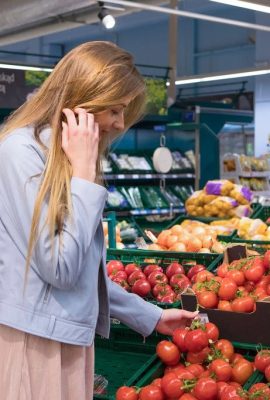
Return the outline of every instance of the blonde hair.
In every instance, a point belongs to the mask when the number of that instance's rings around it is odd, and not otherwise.
[[[125,131],[143,115],[145,104],[145,86],[144,81],[134,65],[132,55],[110,42],[94,41],[80,45],[68,53],[57,65],[43,84],[33,96],[9,117],[0,135],[0,141],[17,128],[30,125],[34,126],[35,139],[42,145],[40,134],[43,128],[49,125],[51,129],[51,137],[49,149],[43,147],[46,154],[46,162],[40,186],[35,203],[29,240],[26,268],[26,275],[29,268],[31,257],[39,232],[39,225],[42,206],[46,199],[48,203],[48,213],[44,226],[48,224],[52,245],[56,229],[61,234],[63,227],[64,219],[72,215],[72,206],[70,188],[70,182],[72,174],[72,169],[69,161],[61,146],[62,121],[63,117],[62,111],[65,107],[73,110],[76,107],[81,107],[94,114],[121,103],[122,100],[129,99],[129,103],[125,110]],[[100,182],[101,168],[101,158],[111,141],[116,138],[101,136],[97,166],[97,181]]]

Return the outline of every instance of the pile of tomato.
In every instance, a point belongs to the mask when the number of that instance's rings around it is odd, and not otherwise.
[[[197,274],[193,285],[193,289],[200,305],[206,308],[215,308],[226,311],[241,312],[251,312],[255,310],[255,302],[265,298],[270,295],[270,251],[267,251],[264,256],[259,256],[236,260],[229,264],[224,263],[217,268],[216,275],[208,271],[203,271]]]
[[[130,263],[125,265],[120,261],[116,260],[112,260],[107,263],[107,273],[111,280],[123,287],[125,290],[130,291],[142,297],[151,297],[162,303],[173,303],[180,299],[181,293],[191,286],[191,281],[195,275],[201,271],[207,270],[205,266],[201,264],[194,264],[189,266],[187,274],[186,275],[184,266],[178,262],[173,262],[166,266],[162,266],[157,264],[150,264],[143,266],[134,263]]]
[[[164,365],[164,372],[162,376],[153,380],[150,384],[141,388],[122,386],[116,391],[116,400],[170,400],[174,399],[183,400],[270,400],[270,390],[269,385],[261,382],[251,386],[248,390],[244,390],[243,386],[254,372],[255,368],[267,368],[270,364],[270,350],[265,353],[258,353],[255,359],[255,363],[247,360],[242,354],[236,352],[231,342],[225,339],[219,339],[219,331],[216,325],[212,323],[203,324],[198,321],[194,321],[190,328],[180,328],[175,330],[172,337],[172,341],[166,340],[159,342],[156,348],[157,355],[162,361]]]

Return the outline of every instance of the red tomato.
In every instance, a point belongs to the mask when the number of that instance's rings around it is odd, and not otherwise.
[[[154,385],[159,387],[160,389],[161,387],[161,378],[158,378],[154,379],[151,383],[151,385]]]
[[[187,275],[187,277],[191,280],[193,277],[194,276],[198,273],[206,269],[206,267],[205,266],[201,264],[198,264],[193,266],[188,270]]]
[[[270,295],[270,284],[268,284],[266,288],[266,292],[269,297]]]
[[[216,342],[218,340],[219,336],[219,330],[217,326],[214,323],[208,322],[206,323],[205,324],[205,328],[208,339],[214,341],[212,342]]]
[[[200,328],[199,328],[192,330],[188,330],[187,334],[185,336],[184,341],[187,348],[189,352],[199,352],[208,346],[208,338],[206,332],[205,332]]]
[[[192,394],[186,393],[182,395],[179,399],[180,400],[196,400],[196,399]]]
[[[149,264],[151,265],[147,265],[143,270],[144,274],[147,276],[149,276],[152,272],[157,271],[164,273],[163,272],[163,268],[161,266],[154,264]]]
[[[126,272],[121,270],[122,271],[113,271],[113,273],[109,276],[111,280],[115,281],[114,280],[115,278],[119,278],[125,280],[127,280],[127,274]]]
[[[218,391],[218,387],[216,382],[213,379],[209,378],[200,378],[196,383],[195,387],[194,388],[194,393],[195,397],[199,400],[215,400],[217,396]]]
[[[240,360],[233,365],[232,370],[232,381],[233,381],[240,383],[242,385],[247,381],[252,374],[253,372],[253,367],[252,363],[247,360],[243,359],[244,360]]]
[[[157,344],[156,351],[159,358],[167,365],[175,365],[179,362],[181,354],[177,346],[173,343],[169,341],[165,340],[163,340]]]
[[[229,385],[225,382],[219,381],[221,382],[217,382],[218,392],[217,398],[220,399],[221,397],[221,395],[225,388],[229,387]]]
[[[243,398],[239,392],[239,389],[236,388],[231,386],[228,386],[226,389],[225,387],[221,394],[220,400],[243,400]]]
[[[178,274],[185,274],[185,271],[182,265],[177,262],[172,262],[166,269],[165,273],[168,278],[170,279],[173,275]]]
[[[218,309],[224,311],[232,311],[231,302],[230,302],[226,300],[220,300],[218,304]]]
[[[125,267],[125,272],[126,272],[128,276],[133,272],[137,270],[141,270],[141,267],[138,265],[134,263],[129,263],[131,264],[127,264]]]
[[[225,339],[220,339],[214,344],[215,348],[216,348],[221,351],[221,352],[225,358],[226,359],[230,361],[232,359],[234,352],[234,348],[232,344],[229,340]]]
[[[265,377],[268,382],[270,382],[270,365],[268,365],[265,369],[264,371]]]
[[[256,296],[257,300],[262,300],[267,297],[267,295],[266,290],[261,287],[256,287],[252,294],[255,296]]]
[[[229,270],[226,275],[226,278],[232,279],[235,283],[239,286],[243,285],[245,281],[245,276],[243,272],[239,270],[233,269],[234,270]]]
[[[164,375],[170,372],[175,372],[175,373],[178,377],[178,373],[181,372],[186,369],[184,365],[180,363],[178,364],[177,364],[173,366],[166,366],[164,370]]]
[[[249,265],[245,268],[244,273],[246,279],[252,282],[258,282],[262,277],[265,271],[265,269],[263,265],[263,260],[259,258],[255,258],[253,261],[253,263]]]
[[[184,390],[180,388],[184,385],[183,384],[182,380],[178,378],[176,374],[173,372],[172,372],[165,374],[161,381],[161,387],[164,394],[169,398],[177,398],[181,396],[184,392]]]
[[[114,272],[121,271],[119,270],[124,270],[124,266],[122,262],[117,260],[112,260],[108,262],[106,266],[107,270],[107,272],[108,276],[112,274]]]
[[[237,284],[231,279],[228,278],[224,278],[221,283],[218,293],[219,298],[222,300],[230,300],[234,299],[238,288]]]
[[[148,277],[148,280],[152,288],[153,287],[159,283],[166,283],[168,282],[168,278],[167,277],[163,272],[157,271],[152,271]]]
[[[216,308],[218,304],[218,297],[215,292],[209,291],[205,291],[197,293],[197,297],[199,305],[205,308]]]
[[[132,286],[136,281],[137,280],[142,279],[146,279],[146,277],[144,273],[140,270],[136,270],[128,276],[128,283]]]
[[[228,272],[228,266],[229,268],[228,264],[221,264],[217,269],[217,276],[222,277],[220,278],[225,278],[225,277]]]
[[[170,304],[174,303],[176,300],[176,294],[174,292],[170,292],[170,293],[165,294],[167,295],[158,294],[157,299],[158,302]]]
[[[190,282],[188,278],[183,274],[174,274],[170,279],[170,284],[172,288],[176,291],[177,290],[181,291],[181,292],[189,286],[190,286]]]
[[[255,357],[254,361],[256,369],[260,370],[258,371],[264,372],[267,366],[270,365],[270,350],[265,350],[267,349],[259,351]]]
[[[232,311],[237,312],[245,312],[249,313],[253,311],[254,311],[255,303],[254,299],[250,296],[245,296],[247,297],[239,297],[235,299],[231,302],[231,305]]]
[[[142,297],[143,297],[147,296],[150,292],[151,291],[151,287],[149,283],[146,279],[140,279],[136,280],[132,287],[132,292]]]
[[[140,390],[139,395],[139,400],[164,400],[164,395],[162,391],[158,386],[154,385],[147,385]]]
[[[254,398],[257,400],[261,400],[270,399],[270,389],[267,384],[263,383],[257,383],[253,385],[252,386],[248,391],[248,393],[252,394],[257,393],[261,393],[261,395]]]
[[[163,283],[157,283],[152,289],[153,296],[156,297],[160,294],[160,295],[164,296],[170,293],[174,293],[172,289],[169,284]]]
[[[185,344],[185,340],[184,339],[187,332],[188,332],[187,329],[183,328],[176,328],[173,333],[172,340],[177,346],[180,350],[182,352],[186,352],[187,350],[187,348]]]
[[[193,364],[196,363],[203,363],[207,358],[210,352],[210,348],[209,347],[205,347],[204,349],[199,352],[188,352],[186,355],[186,361]]]
[[[123,386],[119,388],[116,393],[116,400],[137,400],[138,398],[138,393],[137,393],[135,388],[126,386]]]
[[[232,365],[233,365],[241,359],[242,359],[244,358],[242,354],[238,353],[234,353],[230,360]]]
[[[190,380],[195,379],[195,375],[191,373],[191,372],[186,369],[182,370],[176,372],[178,378],[184,380]]]
[[[220,381],[227,382],[230,380],[232,373],[232,368],[229,363],[221,359],[216,359],[212,361],[212,362],[209,366],[209,370],[214,373],[216,381]]]
[[[118,284],[120,286],[127,291],[130,291],[130,287],[127,281],[119,278],[114,278],[113,281],[114,282]]]
[[[250,293],[251,292],[255,289],[255,284],[254,282],[246,281],[244,285],[245,289]]]
[[[201,282],[210,281],[214,276],[214,274],[207,270],[203,270],[199,272],[196,275],[195,281],[196,283]]]

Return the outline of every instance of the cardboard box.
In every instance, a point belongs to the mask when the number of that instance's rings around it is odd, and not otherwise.
[[[200,313],[207,314],[209,321],[215,323],[218,327],[220,331],[220,338],[227,339],[233,341],[251,344],[260,344],[264,346],[270,346],[270,299],[268,298],[263,301],[256,302],[256,311],[249,313],[238,313],[227,311],[221,311],[217,309],[207,309],[199,306]],[[188,292],[182,295],[182,305],[184,309],[191,311],[195,311],[197,306],[197,299],[193,292],[188,294]]]

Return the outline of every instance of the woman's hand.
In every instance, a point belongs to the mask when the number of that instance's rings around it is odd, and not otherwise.
[[[190,324],[194,318],[198,316],[198,311],[193,312],[185,311],[187,310],[178,309],[172,308],[174,309],[169,309],[163,310],[161,317],[155,328],[159,333],[166,335],[172,335],[175,329],[184,327],[190,325]]]
[[[63,129],[62,132],[62,147],[68,158],[72,166],[73,176],[88,180],[94,183],[96,176],[96,165],[98,156],[99,134],[99,126],[95,122],[93,114],[87,113],[83,108],[76,108],[74,113],[71,109],[64,109],[63,112],[66,116],[67,122],[62,122]],[[78,116],[78,123],[75,114],[76,113]]]

